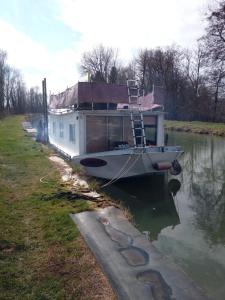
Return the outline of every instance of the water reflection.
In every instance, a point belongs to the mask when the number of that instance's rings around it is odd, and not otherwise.
[[[151,240],[156,240],[158,235],[162,229],[168,226],[174,226],[180,223],[179,218],[173,199],[180,188],[181,184],[177,179],[172,179],[168,182],[167,176],[160,175],[156,176],[152,176],[141,178],[125,180],[115,184],[104,190],[115,199],[119,199],[125,206],[129,208],[140,231],[147,232]]]
[[[174,178],[170,178],[159,176],[151,176],[147,178],[140,178],[118,183],[108,188],[108,193],[124,202],[130,209],[133,215],[138,228],[142,231],[150,231],[150,237],[154,244],[161,252],[180,265],[194,280],[201,287],[214,299],[224,300],[225,290],[224,284],[225,280],[225,139],[211,136],[204,136],[181,133],[171,133],[169,145],[178,144],[182,146],[185,152],[180,161],[184,172],[178,177]]]
[[[176,196],[177,192],[180,190],[181,184],[179,180],[172,178],[174,179],[171,179],[168,183],[168,188],[171,193],[173,197]]]
[[[182,179],[183,186],[180,191],[179,198],[189,198],[189,209],[191,212],[192,223],[197,230],[201,230],[204,235],[204,239],[210,247],[217,244],[224,244],[225,240],[225,168],[225,140],[220,138],[205,136],[204,137],[200,136],[183,134],[175,134],[174,137],[185,149],[186,153],[182,159],[183,169],[183,174]]]
[[[225,250],[224,243],[225,227],[224,219],[225,195],[224,191],[225,173],[225,140],[221,138],[178,133],[172,134],[172,143],[178,143],[184,148],[185,153],[181,161],[183,172],[180,177],[181,187],[175,198],[175,203],[181,223],[172,230],[169,228],[163,228],[154,244],[159,250],[181,266],[195,281],[201,287],[214,299],[224,299],[225,289],[224,285],[225,277]]]

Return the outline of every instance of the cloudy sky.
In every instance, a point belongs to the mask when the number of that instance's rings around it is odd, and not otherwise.
[[[79,72],[79,64],[82,53],[91,49],[100,43],[104,45],[119,49],[119,55],[122,60],[128,61],[141,48],[163,46],[175,44],[185,47],[194,47],[197,38],[201,36],[204,31],[204,14],[210,0],[91,0],[0,0],[0,48],[7,51],[9,64],[21,70],[25,81],[28,86],[40,86],[42,78],[47,77],[48,90],[55,93],[63,90],[68,86],[75,84],[81,78]]]

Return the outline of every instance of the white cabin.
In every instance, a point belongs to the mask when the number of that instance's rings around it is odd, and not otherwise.
[[[49,114],[49,142],[57,148],[57,149],[71,157],[92,153],[116,150],[124,148],[133,147],[134,143],[132,135],[132,131],[129,111],[125,110],[106,110],[80,111],[62,110],[52,111]],[[164,125],[163,127],[164,116],[164,112],[147,112],[149,111],[143,113],[147,147],[148,146],[156,146],[160,147],[164,146]]]

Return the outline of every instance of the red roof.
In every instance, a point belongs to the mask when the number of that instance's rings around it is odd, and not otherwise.
[[[49,105],[50,109],[68,108],[73,106],[78,106],[83,103],[112,103],[117,104],[117,109],[121,109],[124,105],[129,106],[128,89],[126,85],[111,84],[94,82],[78,82],[77,84],[67,89],[63,92],[57,95],[51,95]],[[165,96],[163,91],[155,87],[153,92],[150,93],[145,96],[139,98],[138,100],[141,104],[141,110],[150,110],[164,105],[164,98]],[[138,108],[138,104],[130,104],[130,108]]]
[[[69,107],[83,103],[114,103],[116,104],[121,102],[124,103],[129,103],[127,85],[122,85],[112,84],[92,82],[79,82],[74,86],[67,89],[63,92],[57,95],[51,95],[50,98],[50,105],[49,103],[50,108],[64,108]]]

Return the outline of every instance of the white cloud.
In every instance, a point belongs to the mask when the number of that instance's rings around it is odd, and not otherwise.
[[[79,75],[77,69],[78,62],[75,57],[73,48],[54,53],[49,52],[47,48],[43,45],[34,41],[26,35],[18,31],[11,25],[4,21],[0,20],[0,38],[3,49],[7,51],[8,55],[8,63],[12,66],[19,69],[22,72],[24,79],[28,86],[37,86],[41,87],[41,82],[44,76],[47,78],[48,91],[57,92],[64,90],[68,86],[73,85],[78,79]]]
[[[190,46],[203,32],[203,26],[201,12],[208,1],[204,0],[156,0],[115,0],[111,1],[107,0],[58,0],[61,7],[60,12],[61,12],[60,19],[74,30],[82,33],[82,40],[79,46],[78,52],[87,51],[97,44],[101,43],[107,46],[111,46],[119,49],[123,58],[130,58],[137,48],[164,46],[175,44],[180,44],[183,46]]]
[[[0,19],[0,38],[2,47],[8,52],[8,59],[9,63],[22,71],[25,80],[28,86],[40,85],[42,78],[46,76],[47,80],[48,89],[55,93],[61,91],[77,82],[80,77],[78,67],[82,53],[101,43],[106,46],[118,48],[120,56],[124,61],[128,61],[139,48],[163,46],[174,44],[174,43],[183,46],[190,46],[203,32],[203,25],[202,21],[203,17],[202,7],[207,3],[207,0],[141,0],[137,1],[131,0],[55,0],[60,13],[57,17],[76,32],[80,32],[80,38],[76,40],[71,48],[66,49],[55,52],[50,51],[46,46],[37,42],[15,28],[11,25]],[[59,37],[60,41],[63,42],[63,37]]]

